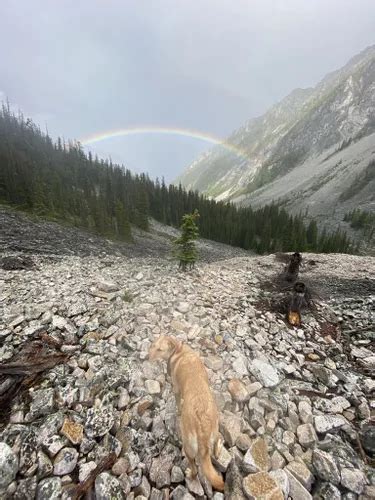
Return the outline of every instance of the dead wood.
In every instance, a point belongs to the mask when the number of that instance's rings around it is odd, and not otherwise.
[[[68,492],[69,496],[72,500],[79,500],[83,496],[88,493],[93,486],[98,475],[112,467],[116,461],[117,457],[115,453],[113,452],[107,456],[102,459],[94,470],[90,472],[87,478],[83,482],[78,485],[74,487]]]

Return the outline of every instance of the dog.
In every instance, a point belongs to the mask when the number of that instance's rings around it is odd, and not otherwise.
[[[160,336],[151,346],[149,350],[149,360],[164,360],[168,362],[168,372],[171,377],[173,389],[176,397],[177,408],[180,419],[180,427],[184,452],[190,464],[190,471],[186,471],[189,478],[196,478],[198,471],[195,460],[199,459],[204,474],[215,490],[224,491],[224,482],[221,475],[214,468],[211,459],[212,454],[217,458],[220,452],[221,444],[219,436],[219,414],[214,398],[209,386],[208,376],[205,367],[198,354],[188,346],[169,336]]]

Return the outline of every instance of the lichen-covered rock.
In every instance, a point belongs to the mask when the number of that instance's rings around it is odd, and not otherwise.
[[[69,439],[71,443],[76,445],[81,443],[83,438],[83,428],[82,424],[73,421],[65,418],[63,426],[60,433]]]
[[[341,485],[353,492],[360,495],[363,491],[366,484],[366,478],[363,473],[363,472],[357,469],[345,468],[341,468]]]
[[[243,481],[243,489],[245,494],[248,499],[253,500],[283,500],[284,496],[281,490],[278,485],[268,473],[260,472],[255,474],[251,474],[245,477]]]
[[[100,409],[98,408],[89,408],[86,419],[85,426],[85,433],[89,438],[93,438],[103,436],[110,430],[114,422],[113,413],[113,409],[110,407]]]
[[[266,441],[262,438],[257,438],[251,445],[244,458],[243,464],[246,470],[253,473],[258,472],[267,472],[270,466],[269,459],[268,451]]]
[[[38,485],[36,496],[36,500],[60,500],[62,493],[62,486],[61,479],[57,477],[51,477],[41,480]]]
[[[34,477],[24,479],[19,481],[17,485],[17,488],[12,498],[15,500],[24,500],[31,499],[35,498],[37,486],[37,479],[34,475]]]
[[[281,380],[279,375],[276,369],[270,364],[260,359],[254,359],[249,366],[249,370],[257,379],[264,387],[273,387],[277,385]]]
[[[324,434],[331,430],[336,429],[348,424],[348,422],[343,416],[339,415],[320,415],[315,417],[314,422],[316,431],[321,434]]]
[[[51,388],[47,389],[43,389],[37,390],[32,392],[32,401],[29,413],[25,415],[25,421],[30,422],[41,416],[50,414],[52,412],[54,405],[54,390]]]
[[[306,489],[310,491],[314,478],[312,474],[306,465],[301,461],[291,461],[287,466],[284,471],[288,470]]]
[[[333,456],[328,453],[324,451],[319,449],[314,449],[312,457],[312,464],[314,468],[315,474],[321,479],[329,482],[335,485],[339,485],[340,481],[340,472],[335,460]]]
[[[121,485],[118,479],[107,472],[103,472],[96,477],[95,484],[95,495],[97,500],[106,500],[110,499],[115,498],[120,500],[125,498]]]
[[[15,477],[17,473],[18,469],[18,460],[12,449],[4,442],[0,442],[0,492],[5,490]]]
[[[72,448],[63,448],[56,457],[54,461],[54,467],[53,471],[54,475],[63,476],[71,473],[74,469],[77,463],[78,457],[78,453],[76,449]]]

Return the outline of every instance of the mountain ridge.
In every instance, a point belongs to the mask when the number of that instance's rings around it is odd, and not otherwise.
[[[310,172],[306,179],[322,170],[319,165],[328,158],[341,160],[346,172],[343,190],[371,163],[374,153],[366,141],[361,143],[362,138],[371,136],[375,131],[375,44],[354,56],[341,68],[328,74],[313,88],[295,89],[261,116],[249,120],[229,136],[227,141],[245,153],[237,158],[232,153],[217,147],[203,154],[175,181],[190,189],[196,189],[217,200],[232,201],[238,204],[259,206],[272,202],[285,204],[292,212],[308,209],[314,200],[307,203],[294,194],[292,203],[287,195],[293,186],[288,186],[288,190],[274,190],[274,185],[291,171],[307,162],[310,166]],[[365,146],[365,150],[356,151],[362,159],[358,163],[353,162],[353,154],[349,154],[347,159],[341,152],[348,152],[358,142]],[[367,194],[361,206],[374,211],[375,195]],[[346,211],[353,208],[353,200],[348,199],[345,203],[340,203]],[[332,201],[338,202],[340,192],[336,188]],[[352,160],[352,170],[348,172],[348,157]],[[337,182],[343,171],[337,167]],[[311,180],[310,187],[317,186],[317,179]],[[321,188],[325,183],[323,178],[319,178]],[[375,145],[375,135],[369,142]],[[333,170],[337,162],[331,161]]]

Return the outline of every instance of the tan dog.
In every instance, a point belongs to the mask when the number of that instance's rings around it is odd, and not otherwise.
[[[220,450],[220,443],[218,431],[219,417],[215,401],[209,385],[206,369],[198,354],[189,347],[183,344],[173,337],[161,336],[151,345],[149,352],[149,360],[162,359],[168,361],[168,372],[171,376],[173,388],[175,393],[180,420],[180,425],[184,451],[190,463],[190,477],[194,478],[198,474],[195,459],[199,458],[204,474],[215,489],[219,491],[224,491],[224,482],[221,476],[214,468],[211,461],[212,452],[217,457]]]

